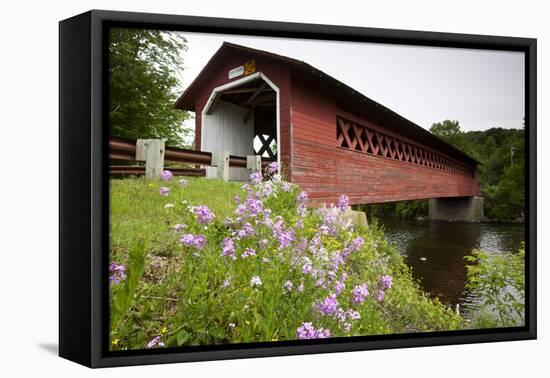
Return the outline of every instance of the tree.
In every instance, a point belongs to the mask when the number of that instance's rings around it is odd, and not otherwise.
[[[140,138],[152,138],[165,139],[168,145],[183,146],[183,138],[191,131],[183,129],[183,121],[189,118],[189,113],[174,109],[174,104],[181,90],[177,76],[183,71],[183,54],[186,50],[186,39],[178,33],[139,29],[113,28],[110,33],[109,54],[109,115],[111,135],[135,139]]]
[[[430,132],[439,137],[458,148],[462,147],[462,134],[459,123],[458,121],[446,120],[439,123],[434,123],[430,128]]]

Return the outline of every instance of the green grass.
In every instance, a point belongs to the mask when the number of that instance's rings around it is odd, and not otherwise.
[[[181,209],[181,201],[185,200],[192,206],[207,205],[221,221],[227,216],[231,215],[235,207],[233,198],[237,195],[243,196],[242,184],[234,182],[227,183],[216,179],[194,178],[185,178],[189,183],[182,191],[176,177],[168,183],[159,180],[149,181],[143,178],[135,179],[114,179],[110,181],[110,237],[111,249],[115,251],[120,248],[127,250],[135,245],[139,240],[146,239],[152,247],[151,253],[158,255],[170,256],[178,249],[172,228],[181,216],[176,209],[164,209],[165,203],[172,203],[180,205],[174,208]],[[159,190],[161,186],[169,187],[172,191],[168,197],[159,196]]]

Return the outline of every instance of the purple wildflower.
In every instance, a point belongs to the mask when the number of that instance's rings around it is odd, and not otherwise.
[[[249,213],[253,216],[259,214],[263,209],[263,205],[261,201],[250,196],[246,198],[245,206]]]
[[[274,189],[272,182],[268,181],[262,185],[261,191],[261,195],[264,197],[268,197],[273,193]]]
[[[322,277],[320,277],[320,279],[319,277],[315,283],[316,286],[319,287],[325,287],[325,279]]]
[[[220,256],[225,257],[223,256],[227,256],[234,260],[236,259],[235,253],[235,249],[233,240],[230,238],[226,237],[223,241],[222,246],[222,252]]]
[[[271,162],[267,167],[266,172],[271,175],[272,174],[276,173],[278,171],[279,167],[277,162]]]
[[[343,255],[346,259],[353,252],[354,252],[360,249],[364,243],[364,239],[363,238],[359,236],[360,237],[355,238],[350,244],[345,246],[342,252]]]
[[[336,207],[342,212],[346,210],[349,205],[349,199],[346,195],[342,195],[338,200]]]
[[[304,322],[297,330],[297,337],[302,340],[307,339],[311,339],[315,338],[315,330],[311,322]]]
[[[178,232],[188,227],[184,224],[175,224],[173,227],[174,232]]]
[[[303,253],[307,247],[308,245],[308,239],[304,237],[303,237],[301,238],[300,238],[296,245],[294,249],[294,252],[299,255]]]
[[[180,186],[184,187],[188,185],[188,181],[185,179],[183,178],[178,181],[178,182]]]
[[[275,227],[275,223],[274,222],[271,218],[267,217],[265,217],[263,221],[260,221],[268,228],[273,229]]]
[[[170,191],[171,190],[167,187],[161,187],[159,190],[159,191],[162,196],[168,196],[168,195]]]
[[[323,314],[327,315],[331,315],[335,313],[337,311],[338,307],[338,302],[336,298],[336,294],[332,294],[330,295],[324,299],[324,301],[320,304],[319,309]]]
[[[226,277],[222,284],[223,289],[224,288],[228,288],[231,284],[231,279],[230,277]]]
[[[392,276],[386,275],[385,275],[381,277],[379,283],[380,286],[383,290],[391,288],[393,284],[393,280]]]
[[[173,177],[173,173],[171,171],[167,170],[163,170],[160,174],[160,178],[164,181],[168,181]]]
[[[253,234],[254,233],[254,229],[250,223],[248,222],[244,224],[241,229],[237,230],[237,236],[239,239],[242,238],[247,237]]]
[[[244,204],[239,204],[235,210],[235,214],[240,217],[240,216],[244,216],[246,213],[247,208],[246,207]]]
[[[255,194],[254,189],[248,184],[243,184],[242,187],[243,190],[247,191],[249,195],[251,195]]]
[[[323,218],[323,223],[327,225],[333,225],[335,222],[336,218],[334,214],[330,212],[327,212],[325,215],[324,220]]]
[[[180,243],[188,247],[193,247],[200,250],[204,247],[206,240],[205,236],[200,234],[199,235],[187,234],[183,234],[180,239]]]
[[[121,264],[114,262],[112,262],[109,267],[109,282],[112,284],[119,284],[120,282],[126,278],[125,269],[127,268]]]
[[[276,237],[279,243],[279,249],[282,249],[288,247],[294,239],[294,234],[291,229],[286,231],[283,231],[277,234]]]
[[[194,242],[194,235],[192,234],[185,234],[181,236],[180,241],[183,245],[190,247],[193,246]]]
[[[202,205],[195,208],[195,213],[197,217],[197,222],[200,224],[207,224],[212,222],[214,217],[214,215],[207,206],[203,205]]]
[[[289,192],[291,189],[291,184],[287,182],[283,182],[281,186],[282,190],[285,192]]]
[[[378,302],[382,302],[384,300],[385,296],[385,292],[383,290],[379,290],[378,289],[376,298]]]
[[[257,287],[262,285],[263,284],[259,276],[253,276],[250,281],[250,285],[253,287]]]
[[[360,249],[363,245],[365,241],[363,237],[359,236],[353,240],[351,244],[352,249],[355,251]]]
[[[206,237],[204,236],[205,235],[199,234],[194,237],[193,246],[197,249],[201,250],[203,248],[206,241]]]
[[[302,271],[304,274],[308,274],[312,272],[312,265],[311,261],[307,260],[302,266]]]
[[[344,258],[342,253],[338,253],[338,252],[334,254],[331,260],[332,264],[332,269],[336,271],[339,267],[341,265],[345,263]]]
[[[148,349],[152,348],[156,346],[163,347],[165,346],[165,343],[162,341],[160,336],[156,336],[148,342],[147,347]]]
[[[277,220],[277,223],[269,222],[266,223],[272,223],[271,226],[267,225],[269,226],[267,227],[271,227],[273,232],[274,236],[276,236],[282,232],[284,228],[284,222],[281,218],[281,220]]]
[[[242,254],[241,255],[242,258],[246,258],[250,256],[255,256],[256,254],[255,250],[251,248],[246,248]]]
[[[353,292],[354,297],[352,301],[356,304],[362,303],[369,294],[368,288],[366,283],[361,284],[363,285],[358,285],[354,287]]]
[[[263,178],[261,172],[257,171],[255,171],[251,173],[249,177],[249,181],[254,184],[258,184],[262,182],[263,180]]]
[[[297,337],[302,340],[322,338],[327,338],[331,336],[330,330],[321,328],[316,331],[311,322],[304,322],[297,330]]]
[[[330,234],[331,230],[332,229],[328,226],[324,224],[323,223],[320,227],[319,225],[319,233],[326,236]]]
[[[344,283],[340,281],[336,281],[335,286],[335,291],[336,295],[338,295],[345,289],[345,285]]]
[[[291,292],[293,288],[293,283],[289,280],[287,280],[284,284],[284,288],[289,292]]]
[[[308,199],[308,193],[306,191],[302,191],[301,194],[300,192],[296,198],[298,202],[298,203],[302,205],[306,203]]]
[[[328,338],[332,335],[331,334],[330,330],[321,328],[317,330],[315,334],[315,338],[321,339]]]

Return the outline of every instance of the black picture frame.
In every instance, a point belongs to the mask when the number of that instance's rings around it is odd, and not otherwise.
[[[492,36],[291,23],[93,10],[60,22],[59,36],[59,172],[59,355],[92,368],[116,366],[288,355],[504,341],[535,339],[537,326],[536,301],[536,75],[537,39]],[[525,89],[526,181],[526,327],[346,338],[196,347],[184,351],[177,349],[109,352],[107,327],[108,311],[108,177],[108,139],[106,111],[108,98],[106,44],[108,27],[122,26],[211,33],[397,44],[516,51],[525,52]]]

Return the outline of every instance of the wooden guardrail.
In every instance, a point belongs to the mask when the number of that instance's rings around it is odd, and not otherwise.
[[[271,159],[261,159],[257,154],[246,157],[230,155],[225,151],[208,152],[170,147],[164,147],[164,140],[148,139],[141,139],[135,140],[117,137],[109,137],[109,159],[131,161],[145,161],[145,167],[140,166],[110,165],[110,174],[115,175],[145,175],[149,177],[158,176],[164,167],[164,162],[184,163],[218,167],[219,177],[227,180],[228,172],[228,167],[237,167],[258,170],[270,163]],[[202,168],[193,168],[169,168],[175,175],[196,176],[206,176],[206,171]]]

